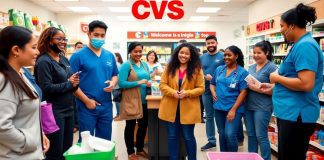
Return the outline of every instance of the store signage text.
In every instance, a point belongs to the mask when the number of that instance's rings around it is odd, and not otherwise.
[[[274,21],[272,18],[271,20],[263,22],[257,23],[256,26],[256,30],[259,32],[271,29],[273,28]]]
[[[128,32],[127,37],[129,39],[204,39],[209,35],[216,35],[216,32],[143,32],[139,31],[137,32]]]
[[[138,0],[134,2],[132,6],[132,13],[135,18],[142,20],[146,19],[150,16],[151,12],[149,10],[150,8],[153,13],[155,19],[162,19],[166,10],[168,9],[169,11],[170,12],[166,14],[170,19],[174,20],[178,20],[182,18],[183,18],[184,14],[183,6],[183,2],[179,0],[162,0],[161,3],[160,7],[158,7],[156,0]],[[147,10],[143,12],[139,11],[141,6],[142,7]]]
[[[90,24],[81,22],[80,24],[81,26],[81,31],[85,33],[87,33],[89,30],[88,25]]]

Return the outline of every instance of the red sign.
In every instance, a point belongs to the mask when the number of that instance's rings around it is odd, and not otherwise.
[[[259,32],[271,29],[272,27],[273,29],[273,24],[274,20],[272,18],[271,20],[259,23],[256,24],[256,30]]]
[[[140,31],[136,32],[128,32],[127,34],[127,38],[130,39],[205,39],[207,36],[212,35],[216,35],[216,32],[157,32],[159,31],[151,32],[143,32]]]
[[[89,31],[88,24],[89,23],[81,23],[81,31],[85,33],[87,33]]]
[[[144,11],[142,14],[139,10],[140,7],[142,7],[147,10],[150,9],[151,9],[156,20],[157,19],[162,19],[164,15],[166,9],[167,9],[171,12],[166,14],[170,19],[174,20],[178,20],[184,17],[184,10],[182,9],[183,5],[182,1],[178,0],[162,0],[161,3],[160,7],[158,7],[157,2],[154,0],[138,0],[134,2],[132,6],[132,13],[134,17],[140,20],[143,20],[149,17],[151,12],[149,11]]]

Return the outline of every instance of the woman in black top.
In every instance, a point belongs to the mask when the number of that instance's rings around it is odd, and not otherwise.
[[[51,143],[51,147],[46,154],[46,159],[49,160],[55,159],[56,160],[60,159],[64,160],[63,154],[68,148],[72,146],[73,138],[73,126],[74,122],[73,117],[73,94],[78,87],[79,81],[78,75],[72,73],[69,62],[64,56],[65,48],[66,50],[67,40],[63,31],[54,27],[50,27],[45,30],[41,35],[39,39],[38,47],[40,54],[36,62],[35,71],[36,80],[38,84],[42,90],[43,94],[43,99],[50,103],[52,103],[53,111],[56,122],[60,129],[59,131],[52,133],[47,135]]]

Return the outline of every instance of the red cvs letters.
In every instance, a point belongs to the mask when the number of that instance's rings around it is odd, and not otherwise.
[[[143,20],[149,17],[151,13],[146,9],[151,9],[156,20],[157,19],[162,19],[167,8],[169,9],[170,13],[167,13],[167,15],[170,19],[174,20],[178,20],[184,17],[184,10],[182,9],[183,5],[182,1],[178,0],[172,0],[166,1],[168,0],[162,0],[161,2],[160,9],[158,6],[156,1],[154,0],[138,0],[136,1],[135,1],[132,7],[132,13],[134,17],[138,19]],[[146,10],[142,13],[139,12],[139,7],[143,6]]]

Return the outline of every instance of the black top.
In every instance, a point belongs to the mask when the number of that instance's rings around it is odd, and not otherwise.
[[[43,97],[42,100],[46,100],[47,102],[52,103],[54,113],[69,113],[73,111],[72,103],[73,101],[73,92],[79,87],[73,87],[71,82],[68,81],[68,78],[73,74],[68,60],[64,56],[60,55],[60,59],[59,62],[55,61],[49,54],[44,54],[37,59],[35,69],[35,75],[37,84],[39,85],[43,93]]]

